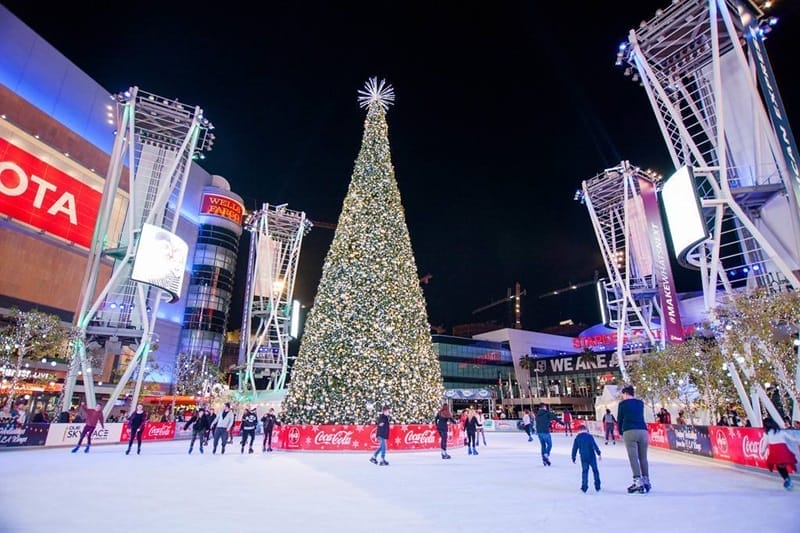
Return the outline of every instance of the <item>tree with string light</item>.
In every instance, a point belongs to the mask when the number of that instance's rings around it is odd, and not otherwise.
[[[331,247],[326,257],[318,290],[307,321],[283,406],[283,420],[296,424],[372,424],[383,404],[391,404],[393,421],[402,424],[430,422],[445,395],[438,359],[433,349],[426,309],[400,195],[390,155],[386,111],[394,99],[394,90],[384,81],[371,78],[359,93],[359,102],[367,111],[362,142]]]

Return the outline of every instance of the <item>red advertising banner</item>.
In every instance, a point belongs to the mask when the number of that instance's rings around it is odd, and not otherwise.
[[[762,454],[762,440],[765,439],[763,428],[730,427],[722,426],[710,426],[709,430],[714,458],[739,464],[767,469],[766,458],[766,446],[763,447],[764,451]]]
[[[242,224],[244,210],[244,206],[240,203],[230,198],[220,195],[209,193],[204,193],[201,201],[200,214],[214,215],[228,219],[239,225]]]
[[[649,446],[667,449],[670,449],[670,442],[667,430],[668,425],[655,423],[648,423],[647,425],[649,440]]]
[[[281,426],[279,434],[278,447],[288,450],[321,451],[369,451],[377,447],[378,443],[376,435],[377,425],[294,425],[292,426]],[[440,449],[439,435],[434,425],[391,425],[387,446],[391,450],[409,450]],[[447,440],[448,447],[463,445],[463,437],[458,425],[451,425]]]
[[[0,138],[0,213],[81,246],[90,248],[102,195],[101,193],[58,169],[42,161],[33,155]]]
[[[143,440],[173,440],[175,437],[175,422],[146,422],[145,425],[142,436]],[[120,441],[126,443],[130,440],[130,429],[128,424],[123,424]]]

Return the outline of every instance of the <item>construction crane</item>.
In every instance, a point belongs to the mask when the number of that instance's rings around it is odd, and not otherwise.
[[[521,297],[527,294],[527,290],[522,290],[519,282],[515,282],[515,287],[513,295],[510,288],[508,291],[509,295],[502,299],[491,303],[472,311],[473,316],[474,315],[498,305],[507,303],[513,301],[514,303],[514,329],[522,329],[521,322],[521,304],[520,306]]]
[[[538,298],[540,299],[548,297],[557,296],[561,294],[587,286],[596,284],[599,278],[599,273],[595,270],[593,280],[572,284],[572,283],[561,288],[555,289],[542,294]]]

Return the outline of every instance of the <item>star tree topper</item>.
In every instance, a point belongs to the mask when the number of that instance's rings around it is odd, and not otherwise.
[[[377,81],[377,77],[372,77],[364,84],[364,88],[358,91],[358,100],[361,107],[366,108],[375,103],[379,104],[386,111],[394,102],[395,97],[393,87],[384,80]]]

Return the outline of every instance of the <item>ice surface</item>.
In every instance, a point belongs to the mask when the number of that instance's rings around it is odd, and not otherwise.
[[[288,452],[260,453],[240,455],[238,443],[228,446],[225,455],[187,453],[188,441],[144,442],[141,455],[124,455],[125,445],[94,445],[89,453],[70,453],[69,448],[6,449],[0,452],[0,532],[219,532],[428,532],[435,533],[563,531],[571,533],[608,531],[789,533],[800,531],[800,493],[783,490],[779,474],[760,473],[673,452],[650,448],[652,493],[627,495],[631,475],[623,445],[599,444],[604,455],[599,467],[603,490],[595,494],[591,480],[588,494],[580,492],[580,466],[570,463],[572,437],[554,433],[551,468],[541,465],[538,439],[528,443],[524,433],[487,433],[488,446],[479,446],[479,456],[468,456],[465,448],[450,449],[452,460],[442,460],[438,452],[387,452],[388,467],[369,463],[370,449],[360,453]]]

